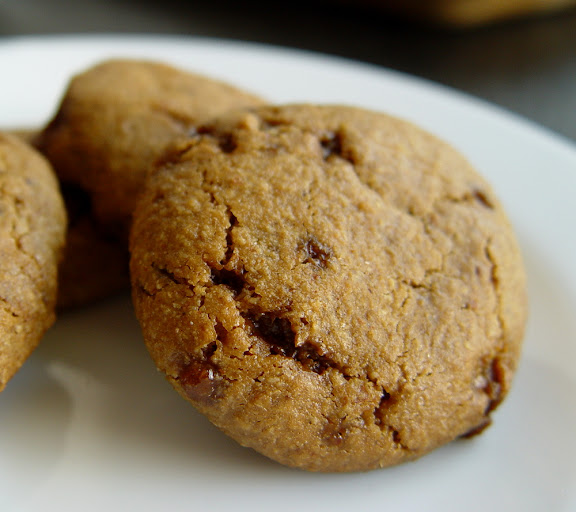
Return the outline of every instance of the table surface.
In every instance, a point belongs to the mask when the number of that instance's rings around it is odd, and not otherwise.
[[[438,82],[487,100],[547,127],[576,142],[576,10],[572,9],[556,15],[516,21],[472,30],[452,31],[406,23],[369,9],[347,7],[325,0],[292,0],[278,6],[252,0],[214,0],[210,2],[194,2],[189,0],[0,0],[0,37],[19,35],[101,33],[177,34],[243,40],[304,49],[350,58],[397,70]]]

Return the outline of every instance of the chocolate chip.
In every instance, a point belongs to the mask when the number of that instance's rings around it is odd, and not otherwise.
[[[228,134],[223,134],[217,137],[218,145],[222,152],[228,154],[234,152],[237,148],[237,143],[235,139],[232,135]]]
[[[340,133],[328,132],[320,138],[320,144],[322,151],[322,155],[325,160],[332,156],[342,157],[342,142]]]
[[[217,367],[210,362],[200,362],[194,361],[184,368],[180,373],[178,379],[186,396],[194,402],[207,406],[213,405],[219,398],[222,398],[225,388],[225,381],[219,373]]]
[[[487,383],[483,390],[489,396],[490,400],[485,413],[488,414],[496,408],[501,402],[503,398],[503,392],[502,387],[504,380],[504,371],[500,361],[498,358],[494,358],[488,367],[486,373]]]
[[[257,314],[243,314],[244,318],[248,320],[253,335],[258,336],[270,346],[271,354],[280,355],[291,358],[301,363],[303,369],[319,374],[323,373],[333,365],[329,358],[318,352],[318,348],[310,342],[306,342],[298,346],[295,345],[295,334],[289,320],[272,313]]]
[[[308,342],[306,342],[296,348],[293,357],[301,363],[305,369],[321,375],[329,368],[333,366],[330,359],[318,352],[318,348]]]
[[[295,335],[289,320],[278,316],[272,313],[265,313],[261,314],[245,314],[244,317],[249,321],[254,334],[270,345],[272,354],[278,354],[293,358],[296,352],[295,341]]]
[[[322,268],[326,268],[328,262],[333,256],[333,252],[330,247],[318,241],[315,237],[312,237],[304,243],[303,249],[306,256],[303,263],[312,263]]]

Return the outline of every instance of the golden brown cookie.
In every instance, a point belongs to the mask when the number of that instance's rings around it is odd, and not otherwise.
[[[63,260],[59,268],[59,280],[57,305],[59,310],[66,310],[86,305],[129,289],[128,254],[126,243],[118,240],[103,229],[93,216],[90,197],[85,191],[74,185],[62,183],[61,188],[69,219],[65,251]]]
[[[74,185],[61,183],[61,190],[67,211],[68,223],[64,254],[58,270],[58,285],[57,310],[63,311],[89,304],[129,289],[128,254],[126,244],[107,234],[98,224],[92,215],[91,198],[85,191]],[[38,130],[22,129],[9,131],[34,146],[38,136]]]
[[[5,133],[16,136],[30,145],[34,145],[35,140],[38,135],[38,130],[31,129],[27,128],[22,128],[20,129],[12,129]]]
[[[131,60],[112,60],[96,65],[72,79],[55,117],[37,139],[36,144],[52,163],[61,181],[82,188],[91,198],[95,219],[107,232],[126,239],[131,216],[139,192],[148,171],[174,140],[188,135],[197,125],[232,108],[239,108],[263,104],[262,100],[227,84],[199,75],[188,73],[161,63]]]
[[[231,114],[206,126],[167,164],[152,175],[135,214],[131,238],[131,269],[135,309],[151,356],[178,392],[232,438],[284,464],[315,471],[355,471],[382,467],[414,459],[451,440],[488,425],[490,414],[507,393],[518,361],[526,314],[524,273],[519,250],[509,224],[490,187],[457,151],[411,124],[380,114],[351,107],[292,106],[258,108],[249,113]]]
[[[63,202],[58,189],[58,183],[49,165],[41,155],[17,137],[0,133],[0,392],[36,346],[45,332],[54,323],[57,280],[57,268],[65,238],[66,217]]]

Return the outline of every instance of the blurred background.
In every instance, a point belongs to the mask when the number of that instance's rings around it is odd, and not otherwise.
[[[576,0],[295,0],[272,3],[257,1],[210,0],[203,2],[188,0],[0,0],[0,37],[23,35],[90,33],[143,33],[200,36],[241,40],[309,50],[345,57],[401,71],[440,83],[490,101],[576,141]]]

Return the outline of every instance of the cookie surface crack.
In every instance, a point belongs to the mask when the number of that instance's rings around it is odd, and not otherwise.
[[[388,429],[391,435],[393,444],[401,449],[405,451],[412,451],[407,445],[403,443],[399,430],[398,430],[391,426],[387,426]]]
[[[227,211],[229,219],[229,225],[227,229],[225,234],[226,246],[226,252],[223,259],[220,263],[224,266],[229,263],[233,255],[234,250],[233,235],[232,237],[234,228],[238,225],[238,221],[236,217],[228,206]]]
[[[188,286],[186,287],[192,288],[192,286],[187,279],[176,276],[175,273],[165,268],[158,266],[154,261],[151,265],[154,271],[173,282],[174,284]]]

